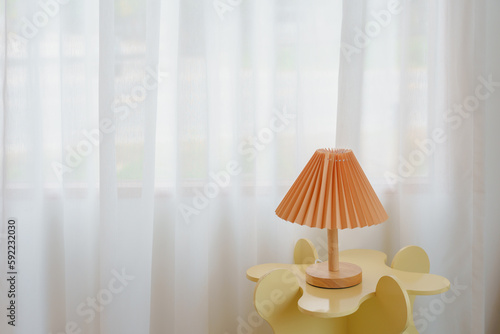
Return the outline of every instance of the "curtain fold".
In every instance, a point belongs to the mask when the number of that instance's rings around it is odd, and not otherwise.
[[[254,284],[245,278],[246,268],[259,263],[293,261],[293,245],[298,238],[310,238],[324,261],[327,257],[326,232],[280,221],[274,214],[276,207],[317,147],[351,147],[391,218],[385,224],[340,232],[340,248],[371,248],[386,252],[390,259],[401,248],[412,243],[423,247],[431,258],[431,272],[449,277],[453,288],[442,296],[418,297],[413,318],[420,333],[496,333],[498,296],[498,208],[498,133],[499,43],[496,39],[498,4],[487,0],[438,1],[328,0],[225,1],[165,0],[5,1],[0,6],[0,108],[1,167],[0,306],[5,311],[9,302],[6,283],[8,218],[17,219],[17,327],[9,326],[2,310],[1,334],[78,332],[91,334],[230,333],[272,333],[271,329],[256,313],[252,304]]]

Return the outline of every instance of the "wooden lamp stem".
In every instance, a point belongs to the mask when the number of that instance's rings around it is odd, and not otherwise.
[[[338,229],[334,228],[335,229],[328,229],[328,268],[330,272],[338,272],[339,270],[339,260],[338,237]]]
[[[338,243],[338,229],[334,228],[335,229],[327,229],[328,241],[328,262],[324,262],[311,265],[306,270],[306,282],[316,287],[329,288],[345,288],[359,284],[362,280],[362,269],[356,264],[344,262],[339,262],[340,257]]]

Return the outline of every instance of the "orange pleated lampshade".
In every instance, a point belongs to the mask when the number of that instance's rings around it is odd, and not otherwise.
[[[317,228],[340,229],[370,226],[381,223],[389,218],[376,194],[363,171],[352,150],[346,149],[319,149],[314,154],[288,192],[276,210],[276,214],[281,218],[290,222]]]

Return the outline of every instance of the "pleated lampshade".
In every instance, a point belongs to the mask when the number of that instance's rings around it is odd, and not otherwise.
[[[281,218],[287,221],[316,228],[340,229],[362,227],[378,224],[387,220],[388,216],[351,149],[319,149],[314,154],[294,183],[276,210],[276,214]]]
[[[306,269],[306,282],[312,285],[325,288],[345,288],[359,284],[362,280],[362,269],[353,263],[339,262],[338,237],[338,229],[364,227],[379,224],[387,220],[388,216],[351,149],[319,149],[314,154],[283,199],[276,210],[276,214],[284,220],[302,225],[328,230],[328,262],[313,264]]]

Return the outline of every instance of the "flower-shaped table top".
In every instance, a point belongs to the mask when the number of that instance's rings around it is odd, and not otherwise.
[[[247,270],[247,279],[256,282],[263,276],[274,269],[287,269],[294,272],[304,293],[298,302],[298,307],[303,313],[323,318],[330,318],[346,316],[355,312],[363,302],[375,294],[377,283],[382,276],[392,275],[398,278],[408,293],[415,295],[431,295],[443,293],[449,289],[450,283],[448,279],[434,274],[409,272],[391,268],[386,264],[387,256],[383,252],[366,249],[354,249],[340,252],[340,261],[354,263],[362,268],[362,283],[353,287],[341,289],[327,289],[315,287],[306,283],[305,278],[305,271],[309,264],[286,264],[272,263],[253,266]]]

